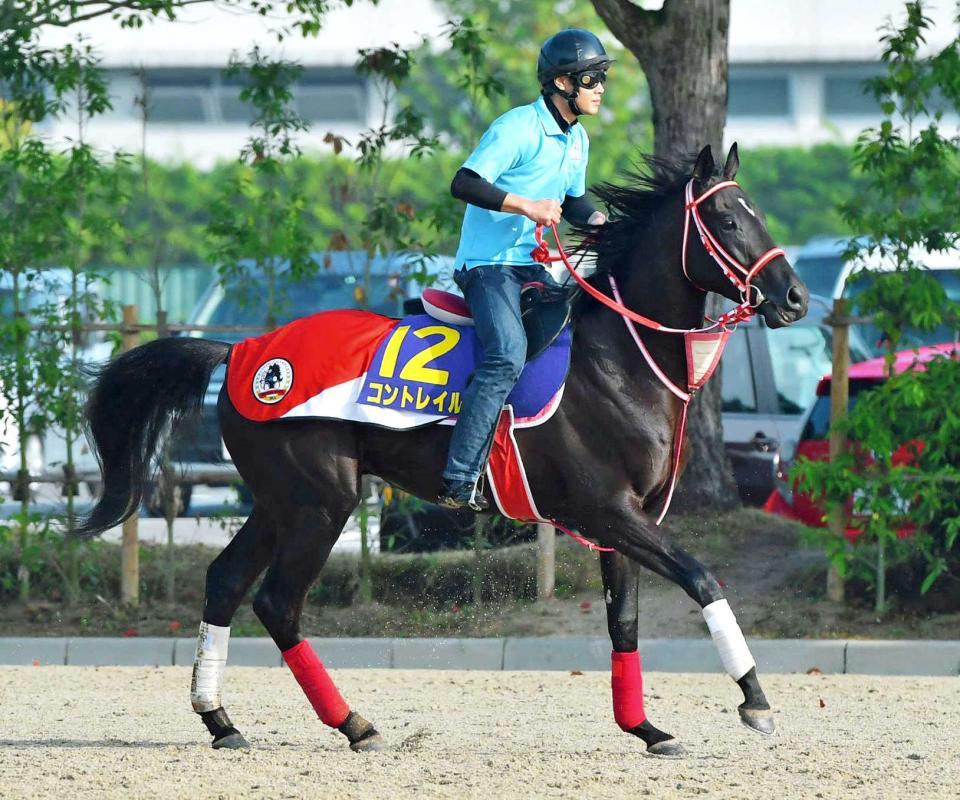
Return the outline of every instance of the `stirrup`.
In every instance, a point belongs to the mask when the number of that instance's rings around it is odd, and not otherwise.
[[[478,480],[473,483],[468,494],[466,490],[469,485],[467,481],[452,482],[445,480],[441,493],[438,499],[438,504],[444,507],[457,509],[462,508],[469,508],[476,512],[482,512],[489,509],[489,503],[478,488]]]

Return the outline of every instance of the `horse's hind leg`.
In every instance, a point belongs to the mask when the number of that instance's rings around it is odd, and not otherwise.
[[[615,553],[601,553],[601,563],[608,628],[613,648],[611,659],[611,686],[615,719],[622,730],[638,737],[647,745],[647,752],[657,756],[676,757],[683,755],[685,751],[673,736],[658,729],[649,722],[644,709],[642,676],[638,646],[638,598],[639,566],[621,554]]]
[[[321,721],[347,736],[351,749],[358,751],[381,750],[386,745],[372,724],[350,709],[307,640],[300,636],[300,619],[307,591],[319,573],[358,499],[358,487],[355,480],[347,498],[344,487],[337,487],[333,493],[338,497],[325,506],[297,501],[282,504],[277,510],[277,522],[284,530],[275,557],[254,600],[254,610],[281,651],[285,662],[302,688]]]
[[[231,621],[234,613],[255,579],[267,567],[274,549],[274,533],[265,516],[255,507],[248,519],[226,547],[208,567],[206,577],[205,601],[191,685],[191,701],[194,711],[199,714],[213,739],[213,748],[243,748],[249,745],[232,724],[222,704],[221,696]]]

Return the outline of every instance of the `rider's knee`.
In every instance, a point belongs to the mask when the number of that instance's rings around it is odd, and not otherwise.
[[[525,349],[513,348],[495,352],[489,353],[485,359],[484,366],[499,377],[515,381],[519,378],[525,363]]]

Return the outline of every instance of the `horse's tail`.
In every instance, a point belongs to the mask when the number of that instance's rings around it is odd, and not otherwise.
[[[93,372],[95,380],[85,410],[92,441],[102,472],[102,492],[90,514],[72,531],[78,536],[93,536],[127,519],[138,509],[151,468],[151,462],[159,437],[169,421],[175,424],[187,414],[200,408],[212,372],[229,354],[230,344],[194,338],[164,338],[139,346]]]

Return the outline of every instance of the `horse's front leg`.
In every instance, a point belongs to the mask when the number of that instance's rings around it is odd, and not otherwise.
[[[673,736],[654,727],[647,718],[644,708],[642,674],[638,642],[638,600],[639,566],[619,553],[601,553],[601,564],[608,629],[613,649],[611,656],[611,687],[615,720],[622,730],[639,738],[646,744],[648,753],[663,757],[678,757],[685,754],[685,750]]]
[[[741,720],[749,727],[765,734],[772,734],[775,728],[772,713],[757,676],[756,665],[734,616],[716,578],[698,561],[674,543],[666,532],[643,513],[634,511],[627,499],[619,509],[596,515],[586,529],[604,544],[615,547],[618,552],[678,584],[700,606],[724,668],[742,690],[745,700],[738,708]]]

